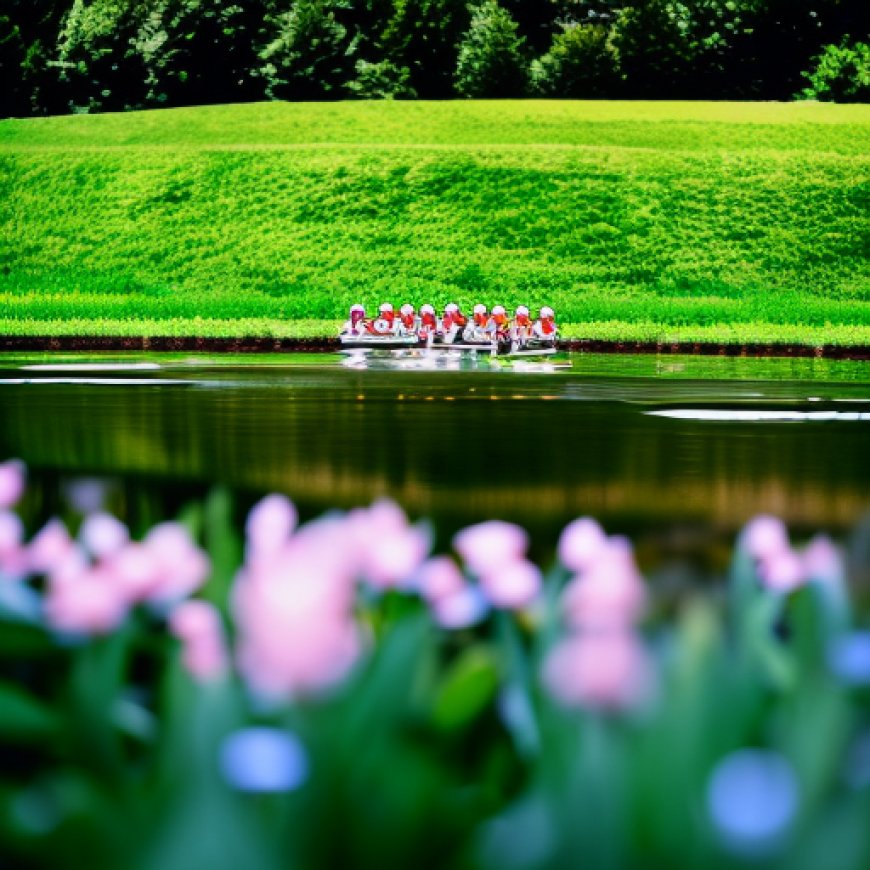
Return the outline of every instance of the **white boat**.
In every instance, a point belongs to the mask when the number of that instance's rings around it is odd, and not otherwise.
[[[339,338],[342,350],[390,350],[416,348],[421,348],[425,347],[416,335],[399,336],[395,335],[380,335],[364,334],[360,335],[342,334]]]

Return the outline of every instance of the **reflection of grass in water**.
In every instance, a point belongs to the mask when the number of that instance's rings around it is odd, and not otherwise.
[[[337,317],[358,298],[372,306],[382,299],[553,304],[569,335],[631,340],[798,341],[805,343],[869,343],[870,301],[866,252],[866,183],[870,112],[865,107],[525,102],[314,106],[238,106],[0,123],[3,200],[15,204],[0,217],[8,250],[0,264],[0,299],[8,314],[0,327],[6,333],[260,335],[333,334]]]

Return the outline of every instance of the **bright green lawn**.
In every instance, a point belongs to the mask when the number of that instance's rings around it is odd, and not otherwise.
[[[571,334],[598,338],[870,344],[870,105],[558,102],[263,104],[0,122],[0,333],[95,334],[301,335],[329,331],[351,302],[408,301],[553,304]]]

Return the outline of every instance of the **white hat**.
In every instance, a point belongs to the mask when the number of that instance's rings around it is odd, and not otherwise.
[[[517,316],[529,316],[529,311],[528,307],[524,305],[521,305],[516,308],[515,312]]]
[[[379,313],[392,313],[394,309],[391,303],[382,303],[379,307]]]
[[[400,311],[401,315],[410,315],[414,313],[414,308],[412,304],[406,303],[401,306]]]
[[[493,306],[492,313],[494,315],[505,315],[505,310],[504,306],[500,305]]]
[[[554,317],[554,312],[552,308],[548,306],[543,306],[540,310],[540,316],[543,318],[550,318]]]
[[[454,303],[448,303],[444,309],[445,313],[454,313],[459,311],[459,306]]]
[[[486,306],[482,304],[476,304],[473,308],[473,314],[477,315],[482,314],[486,314],[487,310]]]
[[[351,313],[358,312],[365,313],[364,305],[357,303],[351,306],[350,311]]]
[[[425,304],[421,306],[420,311],[421,314],[434,314],[435,312],[434,307],[430,304]]]

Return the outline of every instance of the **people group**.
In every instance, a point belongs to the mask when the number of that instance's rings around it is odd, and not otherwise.
[[[558,332],[552,307],[541,306],[537,319],[532,320],[529,308],[524,305],[517,306],[511,318],[503,305],[494,305],[490,311],[483,303],[474,305],[471,316],[467,317],[456,303],[448,303],[439,317],[432,304],[423,304],[417,311],[411,303],[402,304],[397,313],[390,302],[380,304],[376,317],[368,317],[362,303],[351,306],[349,317],[342,328],[340,335],[352,337],[415,338],[424,343],[463,344],[487,344],[507,342],[521,348],[529,344],[554,344]]]

